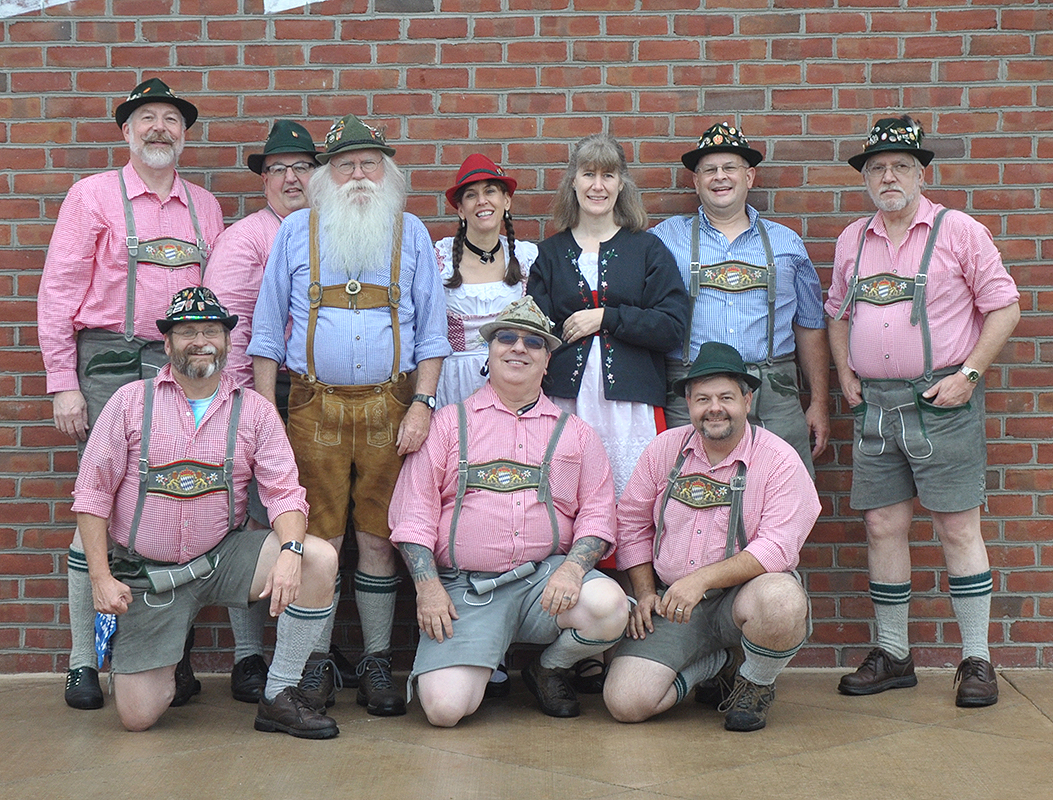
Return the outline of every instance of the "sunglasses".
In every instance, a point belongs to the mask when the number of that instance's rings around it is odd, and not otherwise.
[[[494,338],[501,344],[507,346],[514,346],[521,338],[526,348],[533,350],[540,350],[546,348],[546,342],[544,338],[540,336],[527,334],[523,335],[517,333],[509,330],[501,330],[495,333]]]

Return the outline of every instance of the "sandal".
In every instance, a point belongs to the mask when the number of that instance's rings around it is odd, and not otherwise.
[[[571,681],[573,688],[578,692],[586,694],[602,694],[607,671],[607,664],[596,658],[585,658],[574,665]]]

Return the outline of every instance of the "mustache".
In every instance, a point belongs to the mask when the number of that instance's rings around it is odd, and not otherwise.
[[[149,135],[143,138],[143,143],[163,143],[171,145],[175,143],[175,138],[169,134],[162,132],[158,132]]]
[[[213,345],[206,345],[199,348],[191,348],[187,351],[189,355],[215,355],[217,352],[217,348]]]

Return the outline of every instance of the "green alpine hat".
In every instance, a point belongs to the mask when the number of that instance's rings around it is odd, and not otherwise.
[[[883,152],[902,152],[912,154],[925,167],[933,160],[934,152],[920,147],[924,137],[923,127],[909,116],[905,115],[897,118],[884,118],[879,120],[871,130],[863,151],[849,158],[848,163],[856,170],[861,172],[870,156]]]
[[[115,111],[115,120],[121,128],[135,109],[144,104],[155,102],[161,102],[173,105],[180,111],[184,119],[186,128],[190,128],[196,120],[198,115],[198,110],[193,104],[186,100],[176,96],[164,82],[158,78],[151,78],[136,86],[125,101],[118,105]]]
[[[743,379],[753,392],[761,386],[761,380],[747,372],[742,357],[734,347],[718,342],[706,342],[700,348],[697,356],[686,376],[673,383],[673,391],[677,394],[683,396],[687,385],[697,378],[715,375],[729,375]]]
[[[349,114],[334,123],[325,137],[325,152],[317,154],[317,160],[322,164],[326,164],[334,154],[338,152],[368,149],[376,149],[389,156],[394,156],[396,150],[387,144],[381,131],[364,123],[353,114]]]
[[[278,119],[273,125],[262,152],[250,154],[247,158],[247,167],[256,174],[262,174],[266,156],[274,154],[303,153],[311,156],[312,161],[316,161],[316,147],[309,132],[302,126],[290,120]]]
[[[219,301],[215,294],[207,287],[193,286],[181,290],[174,295],[164,318],[156,321],[157,326],[162,334],[167,334],[175,324],[185,321],[219,321],[229,330],[235,327],[239,319],[237,315],[232,315]]]

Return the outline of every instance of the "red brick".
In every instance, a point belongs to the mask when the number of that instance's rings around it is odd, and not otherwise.
[[[608,40],[579,40],[572,43],[572,60],[580,62],[612,63],[631,61],[632,56],[632,43],[628,41]]]
[[[343,40],[352,41],[387,41],[399,39],[400,23],[398,19],[388,19],[384,18],[372,19],[357,18],[343,20],[341,24],[340,35]]]
[[[801,66],[797,64],[768,64],[744,64],[739,67],[739,77],[740,85],[776,85],[801,84]]]
[[[474,21],[474,38],[478,40],[484,38],[522,38],[536,36],[537,21],[532,17],[523,17],[507,16],[503,14],[487,18],[479,18]]]
[[[72,40],[72,31],[73,25],[71,21],[44,20],[19,20],[7,23],[7,38],[13,42],[67,42]]]
[[[203,28],[202,21],[189,18],[178,18],[166,20],[145,19],[140,22],[142,37],[145,41],[164,44],[188,41],[197,41],[201,39]]]
[[[1053,80],[1053,66],[1049,58],[1032,60],[1019,60],[1008,63],[1006,79],[1010,82],[1018,82],[1023,81],[1032,82],[1049,81]]]
[[[668,81],[668,68],[664,65],[656,66],[607,67],[607,81],[612,86],[627,86],[631,87],[654,86],[666,86]]]
[[[734,20],[732,16],[716,14],[708,12],[685,15],[678,15],[674,18],[673,27],[674,36],[682,37],[714,37],[729,36],[734,33]]]
[[[898,57],[897,42],[895,38],[873,37],[858,38],[850,37],[843,37],[836,40],[836,56],[841,59],[870,61],[891,60]]]
[[[640,91],[639,96],[639,110],[644,113],[664,112],[662,113],[697,111],[699,104],[699,94],[698,90],[666,91],[658,90],[654,91]],[[574,111],[579,110],[578,103],[596,103],[596,99],[582,100],[598,94],[602,97],[608,97],[611,107],[601,110],[616,111],[628,111],[631,107],[631,97],[627,94],[596,93],[576,92],[573,98]],[[674,70],[674,83],[678,83]],[[616,106],[627,105],[624,109]]]
[[[525,11],[542,15],[546,11],[552,11],[565,10],[569,8],[570,0],[508,0],[508,6],[509,10],[518,11]]]
[[[701,64],[687,66],[683,65],[673,65],[673,86],[681,86],[702,87],[728,85],[734,82],[734,64]],[[694,110],[698,109],[697,101],[694,106]]]
[[[473,64],[500,63],[502,59],[502,45],[495,42],[465,42],[467,43],[445,44],[440,45],[440,63],[445,65],[454,64]]]
[[[1053,30],[1053,8],[1041,7],[1036,9],[1014,8],[1010,6],[1004,6],[1001,11],[1000,28],[1004,30],[1021,30],[1029,33]],[[995,27],[994,23],[987,25],[976,26],[981,29]]]
[[[632,110],[633,98],[629,92],[575,92],[572,99],[572,112],[617,112],[625,113]],[[662,106],[658,110],[669,112],[669,106],[665,104],[658,104]],[[697,93],[691,93],[697,103]],[[641,100],[641,111],[649,110],[642,107],[643,103]],[[684,108],[691,108],[689,104]]]
[[[871,74],[870,79],[872,83],[879,86],[918,83],[930,83],[932,79],[932,68],[930,62],[895,61],[888,63],[876,63],[871,65]]]
[[[828,34],[861,33],[867,30],[867,17],[860,13],[840,10],[835,13],[820,11],[804,14],[805,32],[811,34],[823,33]]]
[[[803,33],[803,15],[788,11],[783,11],[776,14],[754,14],[744,15],[739,18],[739,34],[743,36],[769,37],[773,39],[782,35]]]
[[[67,92],[73,89],[69,73],[57,71],[35,73],[19,72],[10,74],[10,87],[12,92],[24,92],[36,94],[47,92]]]
[[[607,15],[604,19],[605,28],[607,36],[627,36],[637,38],[648,36],[668,37],[670,27],[668,17],[660,15],[634,14],[630,15]],[[567,31],[572,35],[587,35],[587,32]]]
[[[982,61],[950,61],[938,63],[939,81],[944,82],[967,83],[980,82],[987,82],[999,80],[999,63],[995,60],[989,59]]]
[[[254,41],[266,39],[267,21],[262,19],[257,20],[240,17],[235,20],[213,19],[206,19],[206,27],[208,39],[213,42],[230,41]]]
[[[304,55],[305,45],[245,44],[243,63],[247,66],[286,67],[300,66],[306,63]]]
[[[304,99],[302,95],[248,95],[243,98],[243,108],[246,116],[267,119],[272,119],[282,116],[289,116],[293,118],[301,118],[305,116]]]
[[[454,141],[467,139],[469,129],[468,120],[463,118],[409,118],[408,123],[408,132],[409,138],[419,140],[444,141]]]
[[[551,93],[513,93],[506,95],[507,110],[514,114],[554,114],[565,113],[568,109],[567,97],[563,94]]]
[[[115,67],[129,67],[141,69],[145,68],[162,69],[175,65],[169,48],[152,45],[145,47],[126,45],[111,49],[111,64]]]
[[[227,66],[238,62],[238,48],[235,44],[222,45],[178,46],[176,50],[178,64],[185,66]]]
[[[475,89],[481,89],[498,90],[512,88],[519,89],[532,88],[536,85],[535,70],[528,67],[475,67]],[[577,83],[547,83],[543,80],[541,85],[557,86],[563,88],[568,85],[582,85]],[[547,72],[554,68],[542,68],[542,77]],[[595,70],[598,79],[599,69]]]
[[[537,137],[538,132],[536,119],[525,117],[505,117],[478,119],[476,126],[476,134],[479,139],[508,139]]]
[[[309,47],[309,62],[313,64],[321,63],[332,64],[369,64],[372,57],[370,45],[354,44],[320,44]]]
[[[661,39],[663,40],[646,40],[638,42],[637,49],[637,61],[660,61],[664,62],[681,61],[697,61],[700,57],[700,42],[691,39],[679,40]]]
[[[725,61],[762,60],[767,57],[767,41],[761,38],[744,40],[725,38],[727,39],[710,39],[705,42],[704,55],[707,60],[721,62]]]
[[[39,47],[16,47],[5,44],[0,50],[0,66],[8,69],[42,67],[44,50]]]
[[[332,69],[299,69],[297,70],[276,70],[274,76],[274,91],[295,92],[325,91],[332,90],[335,85],[335,77]]]
[[[436,18],[410,19],[408,29],[408,39],[412,40],[427,39],[464,39],[468,34],[468,19],[464,17],[445,16]]]
[[[406,72],[406,89],[453,89],[468,88],[469,84],[468,70],[457,68],[409,68]],[[477,87],[479,82],[477,74]]]
[[[772,58],[776,60],[801,61],[807,61],[811,59],[820,59],[831,58],[833,54],[834,39],[819,37],[797,38],[789,38],[779,37],[771,41]],[[824,66],[834,66],[832,65],[807,64],[808,69]]]
[[[335,22],[330,19],[308,18],[299,19],[285,18],[275,18],[274,23],[274,41],[304,40],[312,42],[327,41],[335,38]],[[241,35],[240,40],[251,40],[249,36]]]
[[[489,93],[464,93],[442,92],[438,112],[441,113],[464,114],[476,114],[483,115],[499,113],[499,99],[496,95]]]
[[[772,97],[771,108],[776,109],[806,109],[829,108],[832,102],[833,91],[825,88],[819,89],[773,89],[771,93]]]
[[[1031,46],[1028,37],[1013,33],[997,34],[974,33],[970,36],[966,55],[974,56],[1004,56],[1018,54],[1029,54]]]
[[[541,135],[547,138],[570,139],[578,139],[602,131],[602,122],[599,116],[581,114],[568,117],[558,117],[543,120],[542,124]],[[556,176],[555,184],[549,185],[546,181],[544,188],[553,189],[563,171],[551,172],[546,170],[546,179],[550,173]],[[546,205],[541,213],[546,214],[550,209]],[[569,155],[569,150],[567,156],[563,159],[564,163]]]
[[[934,59],[942,57],[954,57],[964,55],[964,38],[960,36],[935,36],[911,37],[904,39],[904,59]]]

